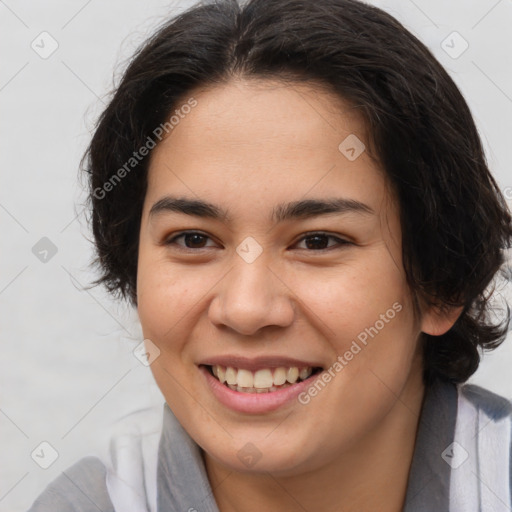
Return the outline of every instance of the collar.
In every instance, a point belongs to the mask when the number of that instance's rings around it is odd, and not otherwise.
[[[449,510],[450,467],[440,455],[453,442],[457,412],[457,387],[452,384],[435,381],[425,391],[407,489],[405,506],[402,512],[424,512]],[[164,406],[163,428],[158,450],[157,485],[157,512],[174,510],[185,511],[219,512],[206,472],[200,448],[190,437],[180,424],[166,402]]]
[[[451,468],[442,455],[454,440],[457,414],[457,387],[453,384],[437,380],[426,388],[418,428],[414,452],[410,470],[405,503],[403,512],[417,512],[448,511],[450,506],[450,484]]]

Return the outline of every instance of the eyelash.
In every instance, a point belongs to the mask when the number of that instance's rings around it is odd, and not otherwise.
[[[199,235],[210,240],[212,238],[203,233],[195,231],[184,231],[165,241],[163,245],[169,246],[174,245],[179,247],[179,250],[197,252],[203,249],[207,249],[208,247],[193,248],[177,245],[175,241],[188,235]],[[323,232],[308,232],[293,245],[295,245],[307,239],[317,236],[323,237],[337,241],[339,247],[347,245],[353,245],[352,242]],[[310,252],[324,252],[337,248],[334,246],[324,248],[322,249],[301,249]]]

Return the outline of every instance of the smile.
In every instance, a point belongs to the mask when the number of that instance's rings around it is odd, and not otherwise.
[[[303,381],[307,379],[312,375],[321,371],[320,367],[290,367],[262,368],[254,371],[242,368],[237,368],[229,366],[215,365],[206,366],[210,374],[231,390],[243,393],[268,393],[275,392]]]

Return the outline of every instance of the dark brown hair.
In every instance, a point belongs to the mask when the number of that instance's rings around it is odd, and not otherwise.
[[[451,78],[424,45],[392,17],[381,10],[355,0],[252,0],[241,6],[234,0],[201,3],[167,22],[138,51],[127,68],[108,105],[100,117],[83,164],[90,177],[91,220],[101,274],[97,282],[136,304],[136,279],[140,220],[146,188],[148,157],[138,153],[190,91],[197,87],[224,83],[235,76],[321,83],[358,109],[366,122],[370,143],[400,203],[404,268],[411,288],[422,300],[445,307],[455,305],[465,308],[453,328],[441,336],[423,335],[425,380],[439,377],[455,382],[463,382],[479,367],[479,349],[494,349],[505,337],[509,319],[495,326],[489,319],[490,305],[485,291],[503,262],[503,249],[509,247],[512,235],[511,218],[504,199],[488,169],[479,136],[467,104]],[[137,162],[129,160],[137,153]]]

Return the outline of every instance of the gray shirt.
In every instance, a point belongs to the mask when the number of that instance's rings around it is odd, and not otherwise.
[[[512,405],[508,400],[478,386],[470,385],[457,386],[438,381],[426,388],[408,483],[404,512],[463,512],[473,511],[494,512],[511,510],[511,451],[509,434],[512,421]],[[177,420],[168,405],[164,403],[163,422],[158,447],[156,475],[156,500],[157,512],[219,512],[205,469],[200,448],[190,437]],[[115,512],[107,486],[107,468],[98,457],[85,457],[69,468],[50,484],[36,500],[28,512]],[[450,499],[450,485],[458,485],[461,489]],[[455,441],[460,437],[463,447]],[[497,455],[502,462],[492,460]],[[480,456],[485,446],[485,457]],[[497,447],[492,456],[493,447],[494,443]]]

